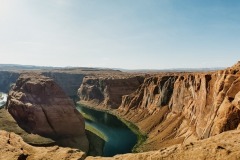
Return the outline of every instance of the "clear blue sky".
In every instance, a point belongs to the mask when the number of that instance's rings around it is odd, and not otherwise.
[[[240,0],[0,0],[0,63],[23,64],[50,66],[74,66],[97,67],[108,67],[132,69],[145,69],[181,68],[216,67],[223,67],[230,66],[240,60]]]

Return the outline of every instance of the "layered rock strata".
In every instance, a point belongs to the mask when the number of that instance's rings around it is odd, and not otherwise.
[[[94,104],[99,105],[105,108],[108,108],[115,109],[119,107],[122,101],[122,96],[125,95],[129,94],[135,91],[142,83],[144,79],[143,76],[134,76],[119,78],[113,78],[115,77],[110,78],[102,77],[91,76],[88,76],[84,77],[83,81],[78,91],[78,95],[79,95],[81,101],[86,101],[91,102]]]
[[[107,76],[117,75],[124,76],[129,73],[124,73],[120,71],[116,70],[111,70],[88,68],[72,68],[52,69],[46,69],[42,68],[36,69],[35,67],[35,70],[31,70],[31,72],[33,72],[38,73],[51,78],[63,89],[66,94],[72,98],[77,101],[78,100],[77,91],[82,82],[83,78],[88,75]],[[0,78],[1,76],[0,83],[0,92],[4,92],[6,93],[10,90],[11,86],[15,83],[21,73],[25,73],[30,71],[29,70],[25,70],[22,68],[17,69],[17,68],[13,69],[10,67],[11,68],[6,67],[4,71],[0,69]]]
[[[55,140],[59,143],[64,146],[68,146],[72,147],[79,148],[84,151],[87,151],[89,146],[88,141],[86,137],[84,120],[81,114],[76,110],[72,100],[68,97],[60,87],[51,79],[44,76],[37,74],[31,73],[29,74],[22,74],[18,79],[16,83],[12,88],[9,93],[8,99],[7,106],[9,112],[17,122],[19,126],[29,133],[37,134],[42,136],[51,138]]]
[[[142,131],[148,135],[146,142],[139,147],[138,151],[144,151],[155,150],[176,144],[185,143],[207,138],[229,130],[233,130],[239,128],[240,118],[240,62],[228,69],[214,72],[202,73],[164,73],[148,77],[145,78],[143,83],[133,92],[122,97],[122,104],[113,108],[119,108],[113,112],[137,125],[140,129]],[[87,78],[86,82],[81,85],[79,92],[80,98],[86,100],[95,100],[103,102],[105,101],[104,90],[100,90],[99,84],[100,78]],[[108,91],[115,87],[115,85],[108,85]],[[86,91],[82,88],[92,88]],[[111,92],[107,95],[111,96]],[[111,104],[111,100],[107,103]]]
[[[147,78],[139,89],[134,93],[124,97],[119,111],[120,115],[137,124],[141,130],[148,134],[149,138],[142,146],[140,150],[150,150],[157,149],[179,143],[186,143],[190,141],[207,138],[225,131],[237,129],[240,122],[240,77],[238,65],[235,66],[226,70],[210,73],[196,73],[180,74]]]

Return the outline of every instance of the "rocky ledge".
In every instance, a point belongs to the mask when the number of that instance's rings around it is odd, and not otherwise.
[[[3,131],[4,130],[0,130],[0,159],[11,160],[47,160],[45,159],[52,160],[56,160],[54,159],[63,160],[80,160],[85,158],[86,157],[85,153],[77,149],[65,148],[57,146],[47,147],[35,147],[28,144],[24,142],[20,136],[15,134],[15,133]]]
[[[51,79],[41,75],[34,73],[26,74],[21,75],[18,79],[16,83],[12,88],[9,93],[8,97],[7,108],[9,112],[17,122],[19,126],[29,133],[37,134],[41,136],[50,138],[56,140],[59,145],[71,147],[78,148],[86,152],[88,151],[89,144],[85,132],[85,127],[84,120],[81,114],[76,110],[73,102],[55,82]]]

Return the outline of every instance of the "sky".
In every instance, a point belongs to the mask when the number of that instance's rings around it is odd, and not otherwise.
[[[61,66],[98,67],[133,69],[158,69],[181,68],[197,68],[228,67],[240,60],[240,0],[0,0],[0,64],[19,64],[49,66]]]

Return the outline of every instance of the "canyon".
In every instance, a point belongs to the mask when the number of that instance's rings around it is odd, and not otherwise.
[[[87,152],[89,146],[87,137],[86,137],[84,120],[82,116],[76,109],[73,102],[57,84],[51,79],[42,75],[33,73],[21,74],[16,83],[9,92],[8,96],[8,100],[6,106],[8,111],[16,121],[20,127],[29,133],[36,134],[45,137],[53,139],[63,146],[67,143],[67,146],[72,147],[78,148],[86,152]]]
[[[98,110],[105,111],[114,115],[137,126],[142,135],[147,137],[145,141],[135,147],[135,151],[144,153],[139,153],[119,155],[109,158],[116,159],[186,159],[194,157],[202,159],[235,159],[239,158],[239,154],[238,149],[240,145],[238,140],[240,124],[240,61],[237,64],[224,70],[204,72],[178,72],[156,73],[147,74],[141,73],[128,73],[110,70],[104,71],[89,70],[53,71],[49,72],[41,71],[42,74],[51,77],[61,86],[68,96],[79,97],[80,101],[78,103],[86,105],[90,108]],[[0,71],[6,79],[1,81],[0,86],[2,90],[10,88],[15,79],[20,72],[4,71]],[[87,159],[100,159],[103,157],[87,157]]]

